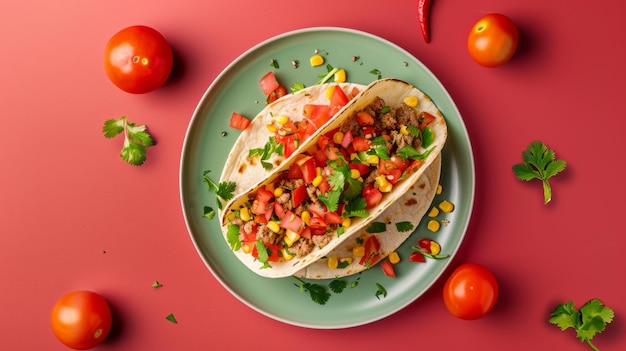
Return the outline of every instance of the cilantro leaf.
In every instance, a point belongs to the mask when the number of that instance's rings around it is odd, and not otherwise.
[[[270,137],[266,143],[263,148],[258,148],[250,149],[248,155],[249,158],[260,157],[262,166],[267,170],[271,170],[274,166],[273,164],[266,161],[275,153],[282,156],[284,153],[284,148],[282,143],[278,143],[274,137]]]
[[[271,264],[270,266],[268,259],[269,259],[268,249],[261,240],[257,240],[255,245],[258,253],[257,259],[264,265],[260,268],[262,269],[267,268],[271,268]]]
[[[155,280],[152,284],[151,287],[154,288],[158,288],[163,286],[160,282]]]
[[[131,165],[140,166],[146,161],[146,148],[154,145],[153,139],[147,131],[146,125],[137,125],[128,121],[125,115],[120,118],[118,119],[110,119],[105,121],[102,129],[103,135],[107,138],[112,138],[123,133],[124,139],[122,150],[120,152],[120,157]]]
[[[341,217],[362,217],[364,218],[369,216],[369,212],[365,210],[367,204],[364,198],[358,197],[349,201],[344,208],[345,210]]]
[[[328,285],[331,291],[332,291],[336,294],[339,294],[343,292],[343,291],[347,286],[347,282],[341,279],[337,278],[334,278]]]
[[[404,160],[408,159],[417,160],[422,160],[426,159],[433,149],[432,148],[427,150],[423,153],[421,153],[416,149],[412,146],[408,145],[406,145],[397,151],[398,155],[404,159]]]
[[[544,205],[551,201],[552,193],[548,179],[554,176],[565,169],[567,164],[565,160],[556,160],[556,155],[554,151],[547,148],[545,144],[539,141],[535,141],[530,143],[522,153],[522,163],[516,164],[511,168],[519,180],[528,181],[534,179],[538,179],[542,181],[544,194]]]
[[[301,292],[308,291],[311,298],[314,302],[320,305],[324,305],[327,302],[331,295],[326,289],[325,287],[318,284],[309,283],[295,276],[291,276],[295,279],[301,284],[294,284],[299,287]]]
[[[604,331],[608,323],[612,322],[614,315],[614,311],[610,308],[606,306],[598,299],[593,299],[586,302],[579,310],[575,308],[573,302],[559,304],[551,313],[549,320],[550,323],[558,326],[563,331],[569,328],[573,328],[576,331],[577,337],[580,341],[586,343],[594,350],[599,350],[591,343],[591,339],[596,335]]]
[[[322,194],[319,195],[318,198],[327,208],[328,211],[331,212],[337,211],[338,207],[339,200],[341,193],[339,190],[331,190],[326,193]]]
[[[216,202],[219,209],[222,209],[223,205],[222,202],[226,202],[234,197],[234,192],[236,188],[236,183],[231,181],[225,181],[218,184],[209,177],[210,170],[205,170],[203,173],[203,180],[207,186],[209,191],[214,191],[216,195]],[[207,217],[206,208],[205,209],[205,217]]]
[[[212,207],[208,206],[204,206],[204,209],[203,218],[210,220],[214,218],[216,214],[215,210]]]
[[[298,82],[294,82],[290,88],[290,89],[292,92],[296,92],[305,88],[305,87],[304,83]]]
[[[381,284],[377,283],[376,284],[377,290],[375,294],[375,297],[378,299],[380,299],[380,296],[386,297],[387,296],[387,292],[386,290]]]
[[[396,229],[400,232],[407,232],[413,230],[414,226],[411,222],[407,221],[403,221],[405,222],[400,222],[396,223]]]
[[[229,224],[227,227],[227,241],[231,249],[231,250],[236,251],[240,249],[241,247],[241,241],[239,240],[240,228],[239,226],[233,224]]]
[[[366,232],[369,233],[380,233],[386,231],[386,224],[381,222],[373,222],[366,228]]]

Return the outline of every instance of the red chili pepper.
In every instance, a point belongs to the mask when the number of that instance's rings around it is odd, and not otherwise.
[[[430,0],[419,0],[418,7],[418,17],[421,30],[424,39],[427,44],[429,41],[429,16]]]

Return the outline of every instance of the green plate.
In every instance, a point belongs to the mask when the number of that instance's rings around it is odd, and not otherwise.
[[[475,180],[474,164],[471,146],[464,123],[452,99],[439,81],[420,61],[398,46],[386,40],[364,32],[343,28],[321,27],[298,30],[274,37],[248,50],[228,66],[209,87],[198,104],[187,131],[181,156],[180,175],[180,187],[182,207],[189,233],[198,253],[218,281],[239,300],[260,313],[279,321],[304,327],[324,329],[344,328],[370,323],[395,313],[417,299],[439,278],[451,259],[429,260],[425,263],[415,263],[407,261],[412,246],[419,237],[435,238],[442,246],[442,254],[454,255],[463,240],[473,207]],[[327,64],[346,69],[349,81],[368,84],[380,76],[398,78],[413,84],[432,98],[447,120],[449,135],[442,156],[442,170],[441,181],[443,193],[435,197],[434,204],[446,199],[455,204],[455,210],[448,214],[441,214],[436,218],[447,223],[436,233],[430,232],[423,221],[408,240],[397,250],[403,259],[396,267],[397,278],[386,277],[378,266],[354,276],[345,278],[349,285],[357,283],[355,287],[349,287],[339,294],[333,293],[325,305],[315,304],[306,292],[302,293],[292,277],[276,279],[263,278],[248,270],[232,253],[223,238],[217,218],[210,220],[202,218],[204,206],[216,207],[214,194],[208,191],[202,179],[203,171],[210,170],[213,179],[218,180],[238,132],[228,126],[233,110],[251,117],[256,115],[264,106],[264,97],[258,85],[259,79],[270,70],[274,70],[280,82],[287,87],[298,81],[310,87],[328,69],[324,66],[310,67],[309,58],[317,49],[324,56]],[[387,292],[386,297],[376,296],[379,283]],[[308,280],[308,282],[327,286],[330,280]],[[271,60],[278,62],[279,68],[270,67]],[[292,65],[293,61],[299,62],[297,68]]]

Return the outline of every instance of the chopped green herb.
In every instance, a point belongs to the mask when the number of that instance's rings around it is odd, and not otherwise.
[[[399,150],[398,150],[397,154],[404,159],[421,160],[427,158],[430,153],[431,153],[433,149],[432,148],[427,150],[423,153],[421,153],[416,149],[412,146],[408,145],[406,145]]]
[[[203,218],[210,220],[214,218],[216,214],[216,212],[212,207],[208,206],[204,206]]]
[[[386,224],[381,222],[373,222],[367,227],[366,232],[371,233],[381,233],[386,231]]]
[[[330,293],[326,289],[324,286],[307,282],[295,276],[292,277],[297,280],[301,285],[294,284],[299,287],[301,293],[307,291],[314,302],[320,305],[324,305],[330,297]]]
[[[406,221],[402,222],[400,222],[396,223],[396,229],[400,232],[406,232],[411,231],[414,229],[414,225],[410,222]]]
[[[335,68],[329,64],[325,67],[327,68],[327,73],[325,74],[320,75],[319,78],[322,78],[315,84],[322,84],[326,82],[331,78],[332,78],[334,74],[338,71],[339,71],[339,68]]]
[[[523,163],[515,164],[512,168],[518,179],[525,181],[529,181],[533,179],[537,179],[542,180],[544,196],[544,205],[551,201],[552,192],[548,179],[554,176],[565,169],[567,164],[565,160],[556,160],[556,155],[554,151],[547,148],[545,144],[539,141],[534,141],[528,145],[527,149],[522,152],[522,157]]]
[[[437,260],[445,259],[450,257],[450,255],[437,255],[429,253],[425,251],[421,248],[416,246],[412,246],[412,251],[421,253],[424,257]]]
[[[264,244],[262,240],[257,240],[255,245],[257,250],[258,254],[257,260],[263,264],[262,268],[260,269],[271,268],[271,266],[268,261],[269,257],[268,250],[269,250]]]
[[[375,297],[380,300],[380,296],[386,297],[387,296],[387,292],[385,288],[380,284],[378,283],[376,283],[377,290],[375,294]]]
[[[364,218],[369,216],[369,212],[365,210],[367,204],[364,198],[360,197],[357,197],[346,204],[344,208],[345,211],[342,213],[342,217],[360,217]]]
[[[346,260],[343,260],[339,262],[337,268],[341,269],[344,268],[345,268],[351,264]]]
[[[270,66],[276,69],[279,69],[279,64],[277,60],[273,59],[271,59],[270,62]]]
[[[391,107],[389,106],[385,106],[381,109],[380,113],[384,114],[388,113],[391,109]]]
[[[613,319],[615,314],[613,310],[605,305],[598,299],[592,299],[585,303],[579,310],[575,308],[573,302],[559,304],[552,312],[549,321],[550,323],[558,326],[563,331],[569,328],[573,328],[576,332],[577,338],[582,342],[586,343],[592,350],[597,351],[599,350],[592,344],[591,340],[595,335],[604,331],[606,327]]]
[[[233,198],[236,186],[236,182],[226,181],[217,184],[207,175],[211,172],[208,170],[203,171],[203,179],[207,186],[209,191],[214,191],[217,197],[216,202],[219,209],[222,209],[222,201],[226,202],[227,201]],[[205,213],[206,215],[206,208]]]
[[[337,278],[334,278],[328,285],[331,291],[332,291],[336,294],[339,294],[343,292],[343,291],[347,286],[347,282],[341,279]]]
[[[102,130],[103,133],[106,138],[112,138],[122,133],[124,134],[124,140],[123,147],[120,153],[121,158],[132,165],[139,166],[145,162],[146,158],[146,151],[147,147],[153,146],[154,143],[150,135],[147,131],[146,125],[137,125],[128,121],[125,115],[118,119],[110,119],[105,121]]]
[[[263,148],[258,148],[250,149],[248,155],[249,158],[260,157],[262,166],[267,170],[271,170],[274,166],[271,162],[267,162],[274,153],[282,156],[284,153],[284,147],[282,143],[278,143],[272,135],[268,140]]]
[[[241,242],[239,239],[240,227],[234,224],[229,224],[227,227],[227,242],[228,242],[231,249],[231,250],[236,251],[240,249],[241,247]]]
[[[160,282],[155,280],[152,284],[151,287],[154,288],[158,288],[163,286]]]
[[[381,79],[382,77],[382,73],[378,69],[374,69],[369,72],[370,73],[377,76],[377,79]]]
[[[305,84],[304,83],[296,82],[295,84],[294,82],[290,88],[291,92],[296,92],[301,90],[305,88]]]
[[[171,322],[176,324],[178,323],[176,318],[175,317],[173,313],[168,314],[165,318],[167,318],[165,319]]]

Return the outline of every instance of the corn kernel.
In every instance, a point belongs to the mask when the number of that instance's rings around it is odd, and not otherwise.
[[[311,214],[307,211],[303,211],[301,214],[301,218],[306,225],[309,225],[309,221],[311,217]]]
[[[439,183],[436,190],[436,194],[438,195],[442,193],[442,185],[440,184]]]
[[[396,251],[389,253],[389,260],[392,264],[396,264],[400,261],[400,257],[398,253]]]
[[[350,156],[350,160],[360,159],[358,154],[356,153],[351,153]]]
[[[346,81],[346,71],[343,69],[339,69],[334,75],[334,82],[341,83]]]
[[[285,233],[284,240],[288,247],[291,247],[296,241],[300,239],[300,235],[297,233],[291,230],[286,230]]]
[[[323,177],[320,175],[319,175],[315,177],[312,182],[312,185],[316,187],[320,185],[323,180]]]
[[[415,96],[408,96],[404,98],[403,102],[410,107],[414,107],[413,108],[417,106],[419,101],[417,97]]]
[[[288,249],[287,248],[283,248],[282,251],[282,256],[285,261],[289,261],[289,260],[293,259],[294,255],[290,253]]]
[[[435,207],[432,207],[428,214],[428,217],[434,218],[435,217],[439,214],[439,209]]]
[[[336,269],[338,266],[338,262],[339,264],[338,258],[335,256],[330,256],[327,261],[327,265],[329,269]]]
[[[272,124],[267,124],[266,127],[268,131],[272,133],[276,133],[278,130],[278,128]]]
[[[391,191],[393,187],[393,183],[392,185],[387,179],[385,175],[380,175],[375,178],[377,188],[383,193],[387,193]]]
[[[250,254],[253,250],[252,245],[254,244],[250,243],[244,243],[241,247],[243,253]]]
[[[284,191],[285,190],[281,187],[277,187],[279,188],[274,189],[273,193],[275,197],[279,197],[283,195]]]
[[[350,170],[351,174],[350,175],[352,179],[357,179],[361,177],[361,175],[359,171],[359,170],[356,169],[352,169]]]
[[[339,262],[342,263],[346,262],[349,266],[352,262],[354,260],[350,257],[343,257],[339,259]]]
[[[276,122],[280,124],[281,125],[285,125],[289,120],[290,119],[286,116],[284,115],[280,115],[275,118]]]
[[[341,144],[341,141],[342,143],[344,137],[344,133],[340,131],[339,131],[335,133],[334,132],[333,138],[333,142],[336,144]]]
[[[351,219],[347,217],[342,219],[342,225],[345,229],[346,228],[350,227],[351,223]]]
[[[358,257],[362,257],[365,255],[365,251],[364,246],[362,246],[358,245],[360,246],[355,246],[352,250],[352,252],[353,256]]]
[[[410,134],[410,132],[407,127],[408,126],[402,125],[401,125],[400,129],[400,133],[405,136]]]
[[[328,100],[331,100],[335,86],[333,85],[331,85],[327,87],[325,91],[325,95]]]
[[[370,165],[378,165],[379,163],[379,157],[376,155],[368,155],[366,159],[366,163]]]
[[[435,232],[436,232],[440,229],[440,225],[439,221],[435,220],[430,220],[427,225],[427,227],[430,231]]]
[[[229,221],[231,221],[235,219],[235,213],[231,211],[229,211],[226,217]]]
[[[247,207],[242,207],[240,210],[240,219],[246,222],[251,220],[251,218],[249,210]]]
[[[275,221],[269,221],[267,224],[268,230],[269,228],[272,232],[277,233],[280,231],[280,225]]]
[[[316,54],[310,57],[310,63],[313,67],[321,65],[324,63],[324,59],[321,55],[317,54]]]
[[[446,200],[443,200],[439,205],[439,207],[443,212],[448,213],[452,212],[454,209],[454,205],[450,202]]]
[[[431,254],[436,255],[438,255],[441,251],[441,247],[439,243],[433,240],[431,240],[430,243],[430,250]]]

